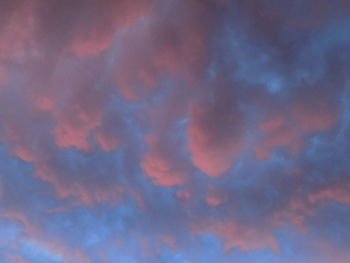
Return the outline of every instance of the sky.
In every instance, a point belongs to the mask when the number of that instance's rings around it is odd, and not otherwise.
[[[43,0],[1,0],[0,5],[0,263],[350,263],[350,58],[350,2],[345,0]]]

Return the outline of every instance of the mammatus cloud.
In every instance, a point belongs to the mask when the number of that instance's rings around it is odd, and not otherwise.
[[[239,1],[190,0],[168,1],[149,0],[133,1],[79,1],[8,0],[0,5],[0,261],[6,263],[89,262],[216,262],[273,263],[298,262],[345,263],[350,261],[348,248],[350,227],[349,164],[350,145],[349,46],[350,5],[346,0],[269,1],[257,0]]]
[[[243,148],[244,140],[244,118],[238,108],[238,102],[229,97],[234,96],[228,92],[221,94],[215,94],[215,90],[210,98],[201,105],[190,105],[190,120],[188,128],[189,146],[189,150],[192,154],[192,160],[195,165],[205,173],[211,176],[218,176],[230,169],[235,157],[237,157]],[[214,90],[220,87],[213,87]]]

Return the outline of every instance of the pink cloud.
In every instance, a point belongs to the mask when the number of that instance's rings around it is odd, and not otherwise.
[[[165,159],[161,154],[155,153],[148,153],[145,157],[141,165],[145,172],[146,176],[152,178],[154,183],[166,186],[171,186],[184,183],[186,180],[186,174],[183,172],[178,170],[175,164],[170,163],[170,161]]]
[[[22,135],[20,131],[18,129],[14,128],[7,127],[5,130],[5,137],[7,141],[8,144],[10,145],[11,153],[15,156],[25,161],[31,162],[35,160],[36,158],[35,153],[32,151],[31,146]]]
[[[259,130],[263,131],[265,134],[255,147],[256,156],[260,159],[268,159],[271,155],[271,149],[275,147],[282,146],[287,147],[290,154],[295,154],[306,144],[305,135],[316,132],[324,131],[329,129],[335,124],[337,119],[335,109],[323,102],[322,98],[310,104],[306,102],[297,101],[292,104],[289,114],[282,115],[273,113],[264,121],[260,123]]]
[[[270,230],[264,229],[258,229],[252,226],[248,226],[239,224],[233,219],[221,219],[207,218],[197,220],[192,226],[192,234],[198,234],[213,233],[222,239],[224,246],[225,250],[229,250],[233,248],[238,247],[242,250],[247,251],[256,249],[271,248],[275,250],[279,250],[278,244],[272,234]]]
[[[284,226],[292,224],[299,232],[306,234],[309,229],[304,220],[308,217],[314,216],[315,214],[313,207],[309,206],[309,204],[295,194],[295,195],[291,196],[285,206],[275,210],[270,216],[270,222],[275,226]]]
[[[294,125],[289,123],[286,118],[280,115],[276,115],[271,118],[260,124],[259,129],[265,132],[266,136],[256,145],[255,150],[258,159],[268,159],[271,155],[270,149],[274,147],[281,146],[285,146],[289,148],[290,153],[296,153],[300,149],[301,145],[301,141],[300,134],[298,130]]]
[[[4,66],[0,65],[0,94],[1,96],[1,92],[2,86],[6,84],[8,80],[8,74],[6,68]]]
[[[210,176],[218,176],[225,172],[231,167],[234,160],[239,154],[241,152],[244,139],[236,130],[243,127],[236,127],[241,124],[240,117],[237,112],[230,112],[221,105],[219,106],[211,104],[204,104],[202,105],[192,105],[190,108],[190,120],[188,128],[189,143],[188,148],[192,155],[193,164]]]
[[[154,183],[166,186],[172,186],[182,184],[188,181],[193,168],[186,158],[185,154],[185,141],[179,134],[185,131],[185,126],[176,123],[185,116],[186,112],[185,104],[186,106],[186,99],[185,94],[180,90],[175,89],[169,91],[169,96],[163,100],[162,105],[169,107],[167,111],[159,111],[160,105],[156,104],[151,106],[149,110],[145,113],[147,124],[152,127],[152,131],[144,136],[144,139],[148,149],[142,157],[141,166],[144,171],[146,176],[152,179]]]
[[[187,82],[194,83],[198,82],[198,73],[205,65],[206,54],[207,47],[205,47],[204,42],[208,34],[208,30],[203,23],[199,22],[196,17],[204,16],[202,6],[191,2],[196,8],[196,12],[189,14],[183,9],[184,7],[180,2],[169,6],[165,4],[156,5],[149,16],[143,18],[142,22],[136,23],[129,27],[128,30],[121,35],[120,44],[121,49],[117,58],[117,63],[113,77],[117,84],[119,90],[126,99],[136,102],[141,99],[147,98],[147,95],[159,86],[158,80],[162,80],[166,76],[175,78],[180,82]],[[159,22],[163,19],[166,13],[166,17],[165,22]],[[206,19],[212,19],[211,15],[207,15]],[[179,19],[179,13],[182,19]],[[138,44],[142,42],[141,46]]]
[[[120,202],[127,189],[122,186],[119,186],[112,182],[107,185],[102,182],[94,182],[94,179],[88,179],[89,173],[96,173],[96,171],[89,172],[87,167],[81,167],[82,170],[86,170],[86,174],[76,174],[76,171],[67,169],[62,171],[56,170],[54,164],[37,163],[35,167],[35,176],[40,179],[51,184],[54,188],[58,198],[69,198],[73,197],[74,203],[91,206],[102,202],[107,204],[114,205]]]
[[[104,151],[112,151],[116,149],[117,149],[120,140],[117,136],[113,134],[109,134],[102,131],[96,133],[95,137],[97,141],[101,146]]]
[[[13,262],[24,263],[30,263],[30,262],[26,260],[23,256],[19,255],[18,254],[17,250],[16,252],[13,252],[17,254],[14,254],[7,252],[4,253],[5,258],[9,259]]]
[[[336,108],[329,105],[322,98],[320,99],[315,99],[312,103],[304,102],[302,103],[298,102],[294,104],[291,110],[293,118],[294,118],[300,130],[305,133],[325,130],[330,128],[336,123],[337,117],[336,112]]]
[[[45,96],[43,96],[37,95],[37,98],[35,102],[34,102],[37,108],[43,111],[49,111],[47,112],[53,111],[55,107],[55,103],[52,98]]]
[[[140,17],[149,14],[151,7],[151,2],[147,0],[143,0],[139,1],[105,1],[91,6],[87,5],[85,16],[86,20],[82,20],[79,24],[76,29],[76,36],[72,43],[70,48],[76,55],[81,56],[97,55],[111,46],[113,39],[117,33],[136,22]]]
[[[312,203],[314,203],[320,201],[334,200],[335,201],[346,204],[350,204],[350,195],[349,191],[350,187],[350,183],[348,182],[344,182],[341,184],[330,185],[312,193],[311,192],[308,198]]]
[[[161,138],[150,135],[145,138],[150,148],[148,152],[145,155],[141,163],[141,167],[142,167],[144,171],[146,176],[152,179],[155,184],[167,186],[172,186],[185,183],[188,177],[188,171],[181,162],[182,162],[181,158],[177,157],[176,154],[166,147],[163,146],[161,141],[157,141],[161,139]]]
[[[46,218],[40,218],[36,220],[26,215],[24,211],[14,210],[9,210],[0,216],[3,218],[6,218],[12,222],[20,226],[21,231],[21,235],[17,236],[16,244],[13,244],[14,248],[18,255],[20,255],[19,247],[17,242],[21,242],[24,243],[28,242],[33,243],[49,251],[50,254],[60,255],[64,261],[69,262],[76,262],[77,260],[80,262],[89,262],[86,256],[80,249],[76,249],[67,246],[62,237],[58,235],[53,236],[49,234],[45,231],[44,225],[40,223]],[[21,258],[25,260],[25,257]]]
[[[95,116],[87,115],[83,112],[79,113],[79,109],[74,113],[74,119],[71,119],[72,116],[67,116],[59,120],[57,125],[52,132],[55,137],[56,142],[57,146],[64,148],[70,147],[72,146],[82,150],[88,151],[90,149],[90,145],[88,141],[89,131],[99,126],[101,122],[100,119],[101,117],[98,115]],[[67,115],[71,113],[69,112]]]
[[[215,194],[211,193],[206,196],[206,200],[205,198],[207,204],[211,206],[216,206],[220,205],[223,201],[221,197],[217,194]]]
[[[177,189],[176,195],[179,199],[180,200],[182,201],[180,202],[186,203],[190,201],[193,195],[191,192],[191,191],[184,189],[179,189],[178,191]]]
[[[0,58],[7,58],[11,57],[14,61],[18,60],[22,56],[26,54],[30,54],[32,50],[34,43],[33,35],[34,31],[34,27],[33,6],[29,1],[22,1],[15,10],[3,15],[7,15],[7,19],[6,23],[1,26],[0,31]]]

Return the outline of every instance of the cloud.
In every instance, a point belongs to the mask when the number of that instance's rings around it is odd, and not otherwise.
[[[188,147],[192,155],[192,162],[205,173],[211,176],[219,176],[228,170],[231,166],[234,160],[242,150],[244,146],[244,128],[245,124],[244,113],[240,110],[238,102],[233,89],[231,91],[228,83],[220,82],[208,89],[209,97],[198,103],[194,103],[190,105],[190,120],[188,128],[189,143]]]
[[[349,87],[349,5],[346,0],[330,1],[194,0],[162,1],[155,0],[123,1],[48,1],[7,1],[0,9],[0,261],[9,262],[214,262],[288,262],[292,259],[299,262],[348,262],[349,225],[346,220],[349,213]]]

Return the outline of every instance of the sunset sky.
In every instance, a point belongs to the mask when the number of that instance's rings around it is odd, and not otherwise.
[[[350,263],[350,0],[0,0],[0,263]]]

